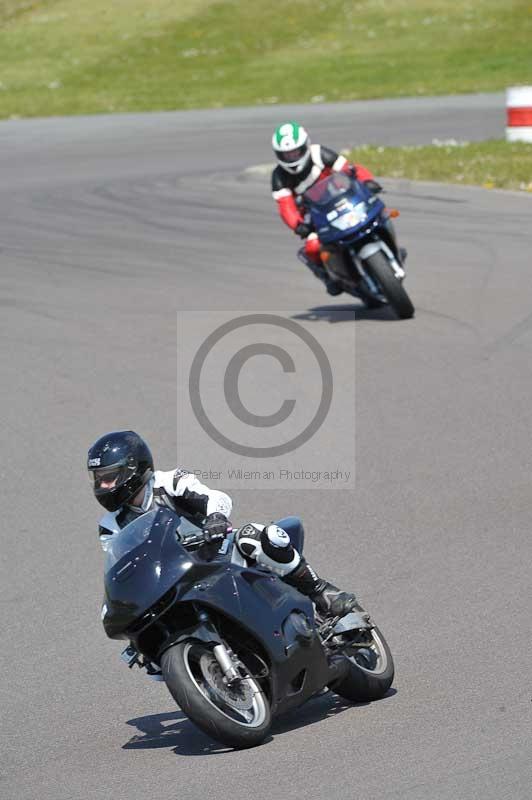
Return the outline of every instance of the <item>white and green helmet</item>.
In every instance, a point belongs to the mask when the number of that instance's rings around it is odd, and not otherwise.
[[[292,174],[298,174],[304,169],[310,157],[310,142],[308,134],[304,127],[295,122],[286,122],[277,127],[272,138],[272,146],[278,162],[283,169]]]

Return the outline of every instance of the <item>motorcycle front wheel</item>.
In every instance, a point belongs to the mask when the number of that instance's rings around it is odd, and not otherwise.
[[[382,291],[382,293],[392,308],[400,319],[408,319],[414,316],[415,310],[413,305],[402,283],[395,277],[388,259],[382,251],[379,251],[365,259],[365,267]]]
[[[230,686],[226,684],[219,664],[210,645],[193,639],[173,645],[161,656],[161,668],[168,688],[175,701],[194,724],[209,736],[227,746],[239,749],[254,747],[262,743],[269,733],[272,720],[269,702],[255,678],[249,674]]]

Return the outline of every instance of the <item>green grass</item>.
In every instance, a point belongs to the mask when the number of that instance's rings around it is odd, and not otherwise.
[[[258,0],[21,0],[0,0],[0,117],[204,107],[285,102],[296,102],[496,90],[513,83],[532,83],[532,0],[310,0],[292,0],[288,4],[263,3]]]
[[[356,163],[361,163],[380,176],[452,183],[467,185],[478,185],[488,188],[497,188],[519,190],[532,192],[532,144],[520,143],[509,143],[497,140],[477,143],[442,142],[429,146],[387,147],[361,146],[351,151],[349,157]]]

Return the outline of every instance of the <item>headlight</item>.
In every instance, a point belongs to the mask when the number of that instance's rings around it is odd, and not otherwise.
[[[331,225],[336,228],[343,231],[356,226],[363,222],[367,216],[366,203],[363,201],[356,205],[343,215],[331,222]]]

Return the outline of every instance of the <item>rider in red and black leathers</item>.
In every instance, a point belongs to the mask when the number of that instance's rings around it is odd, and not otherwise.
[[[315,182],[328,176],[334,171],[338,172],[342,171],[350,174],[352,169],[355,170],[357,179],[361,181],[374,180],[373,174],[364,166],[350,164],[345,157],[326,147],[317,144],[310,146],[310,153],[311,157],[301,173],[293,175],[287,172],[279,165],[272,172],[272,189],[273,197],[277,202],[280,215],[285,224],[297,233],[298,226],[305,223],[301,209],[295,200],[311,187]],[[305,251],[309,258],[319,264],[319,240],[316,234],[308,237],[305,246]]]
[[[299,198],[315,183],[334,172],[345,172],[354,176],[362,182],[371,181],[373,186],[379,188],[372,173],[362,165],[349,163],[345,157],[322,145],[308,143],[309,158],[301,170],[294,174],[289,162],[284,167],[278,157],[284,155],[274,148],[279,162],[272,174],[272,193],[282,219],[295,233],[305,239],[304,252],[308,265],[316,275],[324,281],[330,294],[338,294],[342,291],[339,282],[329,278],[320,258],[321,244],[317,235],[305,220],[305,210]]]

